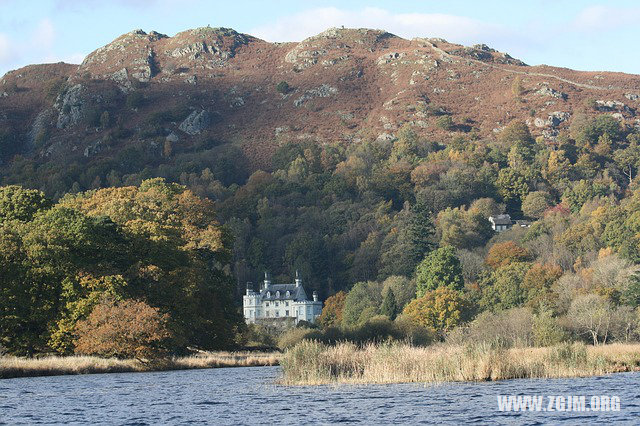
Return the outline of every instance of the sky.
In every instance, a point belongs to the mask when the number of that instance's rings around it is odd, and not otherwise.
[[[637,49],[640,36],[640,3],[636,0],[601,1],[553,0],[524,1],[472,0],[335,1],[293,0],[269,1],[248,0],[224,1],[185,0],[0,0],[0,74],[33,63],[59,62],[80,63],[87,54],[132,29],[154,30],[171,36],[183,30],[209,25],[213,27],[224,26],[270,41],[298,41],[331,27],[340,26],[384,29],[402,37],[438,37],[466,45],[483,43],[532,65],[545,64],[582,70],[615,71],[640,74],[640,56]]]

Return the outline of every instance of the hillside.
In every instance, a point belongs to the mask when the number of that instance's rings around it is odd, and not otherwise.
[[[464,270],[464,281],[481,305],[492,306],[493,300],[478,285],[491,289],[500,268],[499,258],[491,268],[484,259],[494,245],[511,241],[524,253],[517,271],[520,281],[528,268],[577,276],[603,253],[640,262],[640,244],[633,211],[638,197],[636,178],[640,164],[640,76],[605,72],[582,72],[547,66],[531,66],[484,45],[465,47],[434,38],[406,40],[384,31],[365,29],[331,29],[298,43],[271,43],[225,28],[198,28],[169,37],[155,32],[132,31],[93,52],[78,66],[63,64],[33,65],[6,74],[0,81],[0,185],[17,184],[41,190],[55,202],[68,194],[108,187],[135,186],[157,176],[188,187],[197,195],[213,199],[217,216],[234,237],[232,269],[238,294],[269,269],[276,280],[287,280],[299,269],[309,287],[324,298],[358,283],[373,287],[395,277],[414,278],[416,265],[435,247],[454,247]],[[534,222],[530,229],[517,227],[496,236],[486,218],[501,213]]]
[[[132,31],[89,54],[79,67],[63,64],[29,66],[6,74],[0,82],[0,128],[13,134],[11,141],[4,141],[2,160],[6,163],[16,152],[38,163],[56,158],[92,164],[92,156],[114,157],[134,141],[146,141],[151,151],[160,151],[167,136],[180,150],[206,137],[238,146],[249,159],[251,169],[270,169],[272,152],[285,141],[351,142],[366,138],[392,139],[405,122],[410,124],[419,135],[442,141],[453,131],[488,138],[513,119],[526,120],[533,134],[552,142],[560,131],[568,126],[569,118],[589,101],[598,103],[592,112],[609,111],[629,125],[639,125],[635,112],[640,102],[640,76],[601,72],[581,72],[545,66],[530,66],[484,45],[466,47],[431,38],[406,40],[384,31],[364,29],[331,29],[298,43],[271,43],[225,28],[197,28],[170,37],[154,32]],[[454,126],[444,131],[436,125],[439,114],[451,114]],[[118,127],[116,140],[102,143],[103,137]],[[521,95],[515,97],[512,88],[519,77]],[[275,89],[280,81],[288,83],[288,91]],[[106,110],[110,118],[101,126],[100,117]]]

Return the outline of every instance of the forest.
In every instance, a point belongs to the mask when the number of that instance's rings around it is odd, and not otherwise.
[[[449,140],[426,140],[406,124],[393,140],[379,140],[364,132],[358,143],[283,142],[273,156],[271,168],[247,173],[249,161],[235,145],[202,137],[193,146],[169,147],[149,153],[147,145],[132,145],[118,158],[106,158],[87,167],[74,163],[63,169],[47,162],[38,166],[18,156],[3,172],[2,182],[36,188],[44,192],[6,186],[0,197],[0,269],[11,278],[3,284],[2,330],[24,330],[2,344],[13,351],[36,349],[34,342],[62,352],[70,350],[70,324],[81,324],[81,330],[96,326],[98,318],[88,319],[102,292],[111,295],[103,310],[132,308],[117,302],[124,299],[147,304],[161,326],[157,328],[173,348],[229,346],[242,325],[237,308],[247,281],[257,282],[265,269],[271,272],[275,282],[285,282],[299,269],[309,291],[317,290],[325,303],[320,329],[294,330],[298,337],[310,334],[330,340],[376,322],[386,333],[406,335],[407,324],[429,331],[431,340],[499,337],[512,344],[545,345],[569,339],[581,339],[595,344],[638,338],[640,237],[639,192],[636,176],[640,161],[640,130],[622,125],[614,116],[575,113],[569,129],[554,140],[533,137],[525,123],[515,120],[489,140],[473,134],[452,132]],[[503,213],[532,224],[496,234],[487,218]],[[27,290],[18,285],[26,280],[34,284]]]
[[[216,221],[212,202],[198,197],[181,185],[167,183],[160,179],[150,179],[135,187],[110,188],[65,196],[55,204],[41,192],[16,186],[0,186],[0,348],[11,354],[32,355],[37,353],[90,354],[111,357],[147,358],[187,351],[188,347],[215,349],[232,347],[244,324],[233,299],[233,282],[230,269],[229,237]]]

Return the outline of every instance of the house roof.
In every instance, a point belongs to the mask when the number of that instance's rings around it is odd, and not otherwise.
[[[296,284],[270,284],[268,288],[260,290],[261,300],[264,301],[282,301],[286,300],[295,301],[304,301],[308,300],[304,288],[301,286],[296,287]],[[289,292],[289,296],[287,296],[287,292]]]
[[[502,215],[491,216],[490,215],[489,220],[493,222],[496,225],[511,225],[512,223],[510,216],[511,215],[505,214],[500,214]]]

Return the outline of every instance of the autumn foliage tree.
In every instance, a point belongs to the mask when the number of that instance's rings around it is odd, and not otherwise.
[[[505,242],[493,244],[488,253],[485,261],[491,268],[496,269],[514,262],[526,262],[532,257],[528,250],[511,241],[507,241]]]
[[[345,291],[341,291],[326,299],[321,315],[317,319],[320,324],[324,327],[337,327],[341,325],[346,296]]]
[[[464,298],[460,292],[447,287],[440,287],[435,290],[427,292],[421,297],[413,300],[406,306],[403,312],[403,316],[409,319],[415,324],[426,328],[442,336],[455,327],[470,319],[472,312],[470,303]]]
[[[148,359],[157,358],[167,354],[169,347],[168,342],[173,337],[168,327],[169,316],[165,314],[161,314],[159,309],[151,307],[142,301],[128,299],[118,302],[111,300],[104,300],[94,308],[88,318],[77,324],[77,338],[75,348],[77,354],[95,355],[105,357]]]

